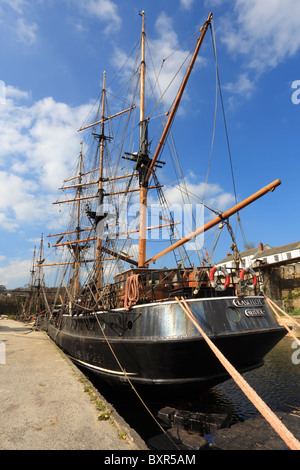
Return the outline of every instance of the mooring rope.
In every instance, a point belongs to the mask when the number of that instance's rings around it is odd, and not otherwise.
[[[276,311],[274,307],[275,307],[282,313],[289,318],[289,320],[293,322],[299,327],[300,327],[300,324],[290,316],[283,310],[278,306],[270,299],[264,294],[264,296],[268,304],[278,319],[280,319],[280,316]],[[283,324],[283,325],[296,342],[300,345],[300,341],[293,332],[287,325]]]
[[[182,302],[176,297],[174,297],[187,316],[198,330],[211,349],[224,367],[248,398],[288,446],[292,450],[300,450],[300,443],[294,436],[285,426],[276,415],[258,395],[252,387],[247,382],[209,338],[200,326],[192,313],[190,308],[184,298],[182,297]]]

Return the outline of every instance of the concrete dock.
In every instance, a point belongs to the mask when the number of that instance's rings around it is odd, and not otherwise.
[[[118,450],[127,451],[148,449],[143,441],[112,408],[79,370],[56,346],[44,331],[35,331],[31,326],[8,319],[0,319],[0,450]],[[99,420],[106,412],[110,415],[108,419]],[[101,411],[94,405],[101,403]],[[111,415],[108,410],[112,410]]]

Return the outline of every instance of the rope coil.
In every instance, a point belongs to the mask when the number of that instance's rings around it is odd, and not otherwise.
[[[125,290],[124,303],[124,307],[127,311],[128,310],[132,307],[131,306],[137,303],[144,288],[142,278],[140,274],[134,274],[127,278],[126,283]]]

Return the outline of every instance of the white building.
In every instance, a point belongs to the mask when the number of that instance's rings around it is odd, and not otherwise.
[[[252,248],[243,252],[240,252],[243,267],[248,268],[246,267],[256,268],[260,266],[268,265],[285,264],[293,262],[300,262],[300,241],[286,245],[272,248],[268,244],[259,243],[258,247]],[[222,266],[228,268],[235,268],[233,255],[229,254],[226,258],[219,262],[216,266]]]

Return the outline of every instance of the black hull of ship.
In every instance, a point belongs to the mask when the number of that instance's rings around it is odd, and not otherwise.
[[[53,320],[48,326],[48,334],[76,364],[87,369],[111,385],[129,385],[129,380],[134,385],[145,388],[178,389],[189,386],[203,391],[228,379],[228,374],[200,334],[187,318],[179,305],[174,300],[158,304],[138,305],[128,311],[122,309],[78,315],[64,315],[58,327]],[[251,298],[263,305],[257,308],[236,307],[233,303],[234,297],[215,299],[204,299],[188,302],[193,313],[200,325],[213,342],[240,373],[263,366],[265,355],[286,335],[286,330],[279,325],[262,298]]]

